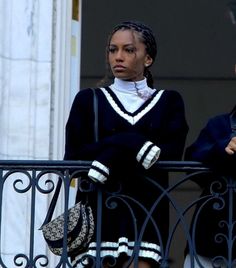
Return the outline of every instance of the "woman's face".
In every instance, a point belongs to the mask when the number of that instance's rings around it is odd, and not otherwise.
[[[140,40],[137,32],[129,30],[117,30],[113,35],[110,42],[108,49],[108,59],[111,70],[114,76],[117,78],[128,81],[138,81],[144,79],[144,68],[152,64],[152,58],[146,53],[146,49],[144,44]]]

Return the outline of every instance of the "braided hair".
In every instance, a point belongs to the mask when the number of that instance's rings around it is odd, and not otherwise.
[[[232,111],[231,112],[231,113],[235,113],[236,111],[236,105],[235,105]]]
[[[137,21],[124,21],[114,27],[108,38],[106,53],[106,57],[108,58],[108,56],[109,50],[108,50],[112,36],[114,35],[114,33],[120,30],[125,30],[127,29],[139,33],[138,37],[139,37],[141,42],[145,45],[147,54],[153,59],[152,63],[154,62],[156,57],[157,51],[157,46],[156,42],[155,37],[152,31],[149,27],[142,23]],[[149,69],[149,68],[152,64],[149,66],[144,68],[144,75],[147,79],[147,83],[150,88],[154,88],[154,83],[152,75]]]
[[[236,104],[232,110],[231,110],[230,114],[235,116],[236,118]]]

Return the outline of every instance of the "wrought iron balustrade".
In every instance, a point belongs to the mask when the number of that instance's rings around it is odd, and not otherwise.
[[[63,181],[62,196],[62,205],[58,208],[57,212],[63,212],[67,213],[73,195],[71,192],[71,181],[80,175],[88,172],[91,163],[87,161],[68,161],[0,160],[0,167],[0,266],[5,268],[22,267],[72,267],[66,251],[66,243],[62,256],[54,258],[53,254],[48,249],[42,237],[42,233],[39,229],[47,212],[49,201],[55,189],[55,185],[60,177]],[[185,245],[189,246],[191,256],[195,256],[196,251],[195,247],[194,228],[190,233],[190,225],[192,212],[198,202],[202,204],[199,209],[199,215],[204,205],[213,200],[213,208],[219,210],[226,205],[223,197],[227,194],[227,208],[229,217],[225,220],[224,224],[227,225],[227,236],[216,233],[216,238],[221,236],[220,241],[216,239],[216,243],[226,243],[229,254],[227,260],[217,256],[213,261],[221,259],[225,260],[225,267],[234,267],[233,251],[234,241],[234,229],[235,221],[233,213],[233,209],[235,194],[235,182],[233,178],[229,177],[220,177],[216,176],[209,185],[209,195],[201,197],[198,194],[188,201],[179,202],[179,195],[175,195],[182,188],[188,191],[188,186],[184,187],[190,182],[200,180],[202,174],[213,174],[211,170],[200,163],[196,162],[175,161],[164,161],[156,163],[156,168],[164,170],[168,172],[171,178],[168,188],[162,190],[163,192],[161,196],[157,196],[157,200],[150,210],[145,208],[147,217],[146,222],[152,219],[152,212],[158,204],[162,197],[168,198],[171,214],[171,218],[168,238],[166,243],[161,245],[161,253],[162,257],[161,268],[173,267],[180,268],[181,262],[173,257],[173,252],[181,250],[180,255],[184,256],[184,249]],[[102,221],[102,215],[100,212],[102,196],[102,189],[98,186],[97,193],[97,213],[96,223],[98,244],[101,242],[100,237],[100,232]],[[176,239],[177,229],[181,229],[181,239],[182,247],[172,245]],[[157,180],[153,180],[153,187],[163,188],[159,184]],[[198,212],[193,222],[193,227],[198,223]],[[94,262],[94,267],[100,268],[101,265],[98,260]],[[137,251],[133,255],[134,261],[139,249],[137,244]],[[97,249],[97,256],[99,256],[99,246]],[[112,193],[113,198],[117,193]],[[194,267],[192,258],[192,267]]]

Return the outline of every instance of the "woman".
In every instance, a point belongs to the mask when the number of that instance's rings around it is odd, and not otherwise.
[[[233,242],[230,247],[230,240],[235,238],[235,234],[234,227],[231,231],[225,228],[228,222],[230,224],[229,200],[231,193],[228,189],[233,189],[228,183],[224,183],[224,176],[236,179],[236,171],[235,167],[236,161],[236,105],[231,112],[224,114],[218,115],[210,119],[207,124],[200,133],[197,139],[186,151],[185,160],[199,161],[209,166],[215,173],[208,173],[196,178],[195,182],[199,184],[203,191],[201,195],[201,202],[198,203],[192,222],[192,230],[194,227],[194,223],[196,220],[196,227],[193,239],[197,256],[194,261],[194,268],[202,267],[206,268],[219,267],[231,267],[231,263],[236,259],[236,248]],[[184,268],[192,267],[188,246],[186,250],[187,255],[185,259]],[[235,220],[236,210],[234,208],[233,213],[233,223]],[[216,184],[217,179],[220,183]],[[231,196],[232,200],[236,198]],[[226,243],[228,238],[229,244]],[[228,265],[225,260],[229,261]],[[215,205],[219,205],[218,209]],[[200,213],[198,217],[199,210]]]
[[[114,77],[114,82],[108,87],[103,87],[95,89],[98,100],[98,119],[99,141],[94,143],[93,134],[94,129],[93,122],[93,94],[91,89],[86,89],[79,92],[74,100],[66,127],[66,136],[65,159],[72,160],[76,159],[93,161],[88,176],[91,180],[101,185],[104,189],[102,221],[102,237],[101,254],[104,267],[109,267],[113,260],[117,265],[111,267],[128,267],[132,260],[127,261],[132,254],[132,250],[135,242],[133,220],[129,208],[126,204],[127,195],[131,196],[149,210],[162,191],[152,183],[144,178],[143,174],[155,175],[155,178],[160,176],[160,183],[165,188],[168,184],[167,174],[156,170],[154,166],[150,168],[157,160],[181,160],[188,128],[185,118],[183,101],[179,93],[175,91],[161,90],[154,89],[150,67],[154,63],[157,51],[155,38],[150,28],[139,22],[127,21],[116,26],[109,37],[106,50],[107,61]],[[148,226],[140,237],[141,242],[139,250],[139,268],[158,267],[163,253],[161,242],[153,223],[149,221]],[[166,238],[168,231],[168,203],[161,200],[152,215],[156,222],[162,236]],[[138,232],[144,222],[146,215],[143,209],[135,202],[131,202],[130,206],[134,215]],[[118,205],[115,209],[110,209],[105,203],[111,195],[116,192],[120,198],[115,199]],[[87,267],[82,262],[83,253],[72,258],[73,267]],[[96,257],[96,241],[93,240],[85,253],[91,257]],[[94,206],[96,206],[96,199],[94,198]]]

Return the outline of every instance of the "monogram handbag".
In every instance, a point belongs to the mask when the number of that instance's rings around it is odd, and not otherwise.
[[[94,218],[92,209],[89,204],[89,200],[77,202],[72,208],[68,209],[68,217],[65,223],[65,212],[52,220],[52,216],[54,211],[59,194],[62,182],[60,178],[51,202],[44,222],[40,229],[47,244],[50,250],[56,255],[62,255],[63,249],[64,225],[67,224],[67,252],[68,256],[69,256],[75,253],[77,254],[85,250],[91,239],[94,233],[95,226],[94,222]],[[97,97],[94,89],[93,88],[94,104],[94,129],[95,141],[99,140],[98,139]]]
[[[86,203],[80,202],[76,203],[73,207],[68,210],[67,229],[67,252],[69,256],[74,253],[78,253],[86,248],[92,237],[94,233],[94,219],[92,210],[90,206]],[[44,238],[47,243],[50,250],[56,255],[61,255],[63,251],[63,244],[64,230],[65,218],[63,213],[54,219],[44,224],[41,228]]]

